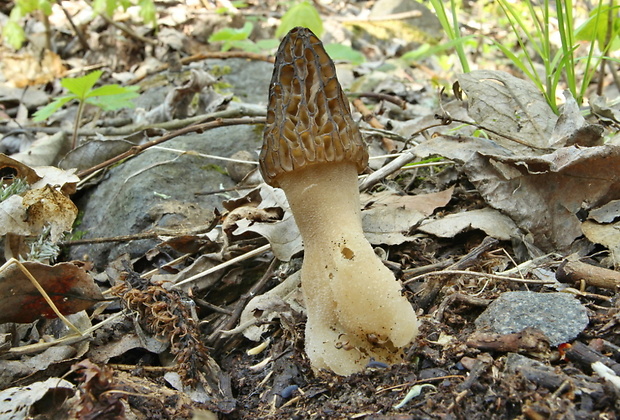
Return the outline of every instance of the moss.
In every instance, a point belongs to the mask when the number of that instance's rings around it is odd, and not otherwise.
[[[227,75],[231,73],[233,69],[229,66],[222,66],[216,65],[212,67],[211,67],[209,71],[214,77],[219,77]]]
[[[207,164],[201,166],[200,169],[207,171],[215,171],[220,173],[224,175],[228,175],[226,169],[219,165],[215,164]]]

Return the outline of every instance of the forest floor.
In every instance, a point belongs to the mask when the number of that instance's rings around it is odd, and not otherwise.
[[[286,10],[279,2],[164,1],[153,3],[157,29],[143,22],[145,6],[117,10],[111,18],[94,12],[87,1],[57,2],[46,20],[37,12],[21,19],[28,41],[18,50],[0,44],[0,122],[3,184],[0,220],[6,264],[0,272],[0,419],[340,419],[616,419],[620,411],[620,116],[612,73],[595,77],[582,105],[563,95],[558,116],[533,84],[485,37],[466,45],[473,72],[463,73],[452,49],[414,56],[404,54],[443,39],[440,23],[397,11],[387,20],[368,18],[375,1],[331,1],[318,8],[324,32],[321,36],[337,66],[338,74],[370,149],[371,167],[360,177],[365,234],[400,282],[419,319],[419,335],[403,351],[401,364],[372,363],[350,377],[313,369],[304,351],[305,315],[296,280],[303,256],[300,237],[281,192],[263,183],[256,170],[279,26]],[[76,87],[59,79],[83,76],[100,69],[96,87],[119,84],[82,109],[74,99],[42,122],[33,121],[34,112]],[[460,16],[467,33],[495,34],[495,42],[517,45],[496,14],[475,1]],[[287,295],[265,294],[286,281],[293,283]],[[13,2],[0,6],[5,28]],[[106,104],[127,102],[133,96],[138,110]]]

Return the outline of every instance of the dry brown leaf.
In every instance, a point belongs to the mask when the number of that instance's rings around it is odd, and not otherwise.
[[[23,262],[25,267],[34,277],[50,297],[62,314],[72,314],[89,308],[103,298],[100,290],[90,275],[82,268],[70,263],[62,263],[51,266],[34,262]],[[42,317],[55,318],[56,316],[52,309],[37,290],[33,284],[20,269],[16,264],[9,266],[0,272],[0,323],[12,322],[25,323],[32,322]]]
[[[23,220],[27,221],[31,231],[30,235],[38,235],[46,225],[51,227],[50,235],[53,242],[58,241],[64,232],[72,229],[73,222],[77,216],[78,210],[74,203],[66,196],[48,184],[43,188],[26,191],[23,196],[23,208],[25,211]],[[0,229],[6,229],[5,225],[0,225]]]
[[[581,225],[582,233],[593,243],[600,244],[608,248],[612,256],[613,262],[616,267],[620,267],[620,222],[608,224],[600,224],[590,220],[586,220]]]
[[[533,234],[535,245],[545,252],[564,252],[582,233],[577,213],[581,210],[589,210],[603,205],[620,197],[620,146],[608,145],[583,148],[575,146],[565,147],[541,156],[518,155],[490,140],[470,137],[457,138],[444,136],[432,139],[416,147],[416,154],[422,157],[437,154],[464,163],[463,169],[488,204],[509,216],[524,232]]]
[[[550,146],[549,141],[558,118],[553,112],[539,90],[531,81],[520,79],[502,71],[479,70],[459,75],[458,80],[461,88],[467,94],[469,115],[480,125],[516,139],[535,148],[546,148]],[[499,136],[489,133],[490,137],[503,145],[507,143],[512,150],[528,149],[516,143]]]
[[[48,83],[64,76],[66,71],[60,56],[49,50],[45,50],[42,56],[36,55],[29,53],[11,53],[5,50],[0,50],[0,56],[1,70],[10,85],[20,88],[27,86],[38,85]]]
[[[471,229],[480,229],[490,236],[502,240],[509,240],[517,234],[518,228],[511,219],[494,209],[488,208],[451,214],[434,220],[425,220],[418,229],[426,233],[432,234],[439,237],[451,238],[462,232]]]
[[[455,187],[451,187],[446,190],[434,193],[415,195],[400,195],[389,191],[385,191],[374,194],[362,194],[361,200],[364,208],[370,205],[374,207],[381,204],[396,207],[401,207],[410,211],[416,211],[425,216],[432,214],[436,209],[447,205],[451,198]]]
[[[9,182],[13,179],[19,178],[24,179],[31,185],[40,180],[41,178],[36,172],[36,171],[27,165],[9,157],[4,154],[0,154],[0,173],[2,174],[3,182]]]

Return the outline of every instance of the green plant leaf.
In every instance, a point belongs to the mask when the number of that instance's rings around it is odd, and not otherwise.
[[[38,10],[39,5],[39,1],[37,0],[17,0],[15,6],[18,10],[17,14],[21,17],[22,17],[36,10]]]
[[[609,18],[609,13],[615,11],[606,5],[600,5],[591,12],[588,20],[575,30],[575,40],[586,41],[592,42],[595,39],[599,44],[599,48],[604,49],[607,47],[606,42]],[[617,49],[618,39],[620,32],[620,23],[616,16],[614,15],[610,40],[610,43],[615,44],[613,50]],[[616,6],[612,8],[617,10],[620,6]]]
[[[246,22],[243,27],[239,29],[235,28],[225,28],[218,31],[211,35],[208,40],[209,42],[230,41],[235,41],[244,40],[248,38],[251,33],[254,25],[250,22]]]
[[[328,54],[333,60],[346,61],[350,62],[356,65],[362,64],[365,60],[365,56],[360,52],[346,45],[333,43],[331,44],[326,44],[325,49]]]
[[[124,108],[134,108],[135,106],[132,100],[140,95],[134,91],[126,91],[126,92],[101,96],[94,96],[86,99],[86,103],[94,105],[99,107],[105,111],[112,111]],[[129,88],[121,88],[126,90]]]
[[[246,39],[244,40],[235,40],[224,43],[226,44],[222,47],[222,51],[226,51],[232,48],[240,49],[240,50],[253,53],[261,53],[262,49],[255,43],[250,40]]]
[[[279,43],[280,42],[276,39],[262,39],[264,40],[260,40],[256,41],[256,43],[262,51],[270,51],[274,50],[278,47]]]
[[[153,27],[157,27],[157,15],[155,5],[153,0],[139,0],[138,5],[140,7],[139,14],[145,24],[150,25]]]
[[[37,111],[33,117],[33,121],[38,122],[42,121],[48,118],[59,109],[68,102],[74,99],[99,107],[105,111],[110,111],[125,108],[132,108],[136,105],[131,101],[139,95],[138,90],[138,86],[123,87],[116,84],[106,85],[93,89],[94,84],[98,81],[101,75],[102,71],[95,71],[82,77],[70,79],[69,78],[61,79],[61,85],[73,94],[57,98],[51,103]]]
[[[117,7],[117,3],[116,0],[94,0],[92,3],[92,7],[94,11],[101,14],[105,14],[108,16],[112,16]]]
[[[50,16],[52,13],[52,8],[50,2],[47,0],[39,0],[38,3],[38,9],[42,11],[46,16]]]
[[[53,102],[40,109],[33,114],[33,122],[42,122],[48,118],[64,105],[68,102],[77,98],[73,95],[56,98]]]
[[[64,87],[70,92],[74,94],[79,99],[85,99],[88,93],[96,83],[99,79],[102,73],[101,69],[77,78],[65,78],[61,79],[60,84]]]
[[[101,96],[107,96],[124,94],[129,92],[136,93],[136,97],[139,95],[135,92],[140,88],[136,86],[123,87],[116,84],[109,85],[105,85],[91,90],[87,93],[86,98],[89,98]]]
[[[22,46],[26,39],[26,36],[24,30],[20,24],[15,21],[9,20],[4,27],[2,33],[4,39],[8,45],[17,50]]]
[[[304,1],[291,7],[282,17],[281,22],[276,32],[276,37],[281,38],[292,29],[298,26],[302,26],[311,30],[316,36],[321,37],[323,33],[323,22],[318,12],[312,4],[306,1]]]

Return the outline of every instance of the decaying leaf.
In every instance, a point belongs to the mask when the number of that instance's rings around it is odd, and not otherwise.
[[[37,234],[47,225],[51,225],[51,237],[53,241],[57,241],[65,231],[71,230],[74,221],[77,216],[78,209],[71,200],[48,184],[46,187],[27,191],[23,196],[23,204],[26,210],[26,219],[29,225],[33,230],[33,234]]]
[[[620,122],[620,111],[619,111],[611,106],[607,99],[603,96],[594,95],[594,96],[590,98],[589,102],[593,113],[602,120],[613,123],[617,123]]]
[[[42,167],[32,168],[4,155],[0,155],[0,169],[3,174],[3,181],[5,185],[11,183],[15,179],[25,179],[29,189],[20,195],[15,193],[0,203],[0,235],[39,236],[45,228],[49,227],[51,240],[55,242],[59,240],[63,233],[70,230],[77,215],[77,208],[66,195],[75,192],[75,187],[79,179],[72,171],[66,171],[53,167]]]
[[[43,381],[33,383],[27,386],[8,388],[0,392],[0,401],[2,401],[2,407],[1,412],[2,418],[14,420],[25,420],[33,417],[35,411],[37,417],[60,418],[68,414],[68,407],[61,409],[66,399],[73,395],[75,391],[75,386],[67,380],[56,377],[50,377]],[[48,400],[47,404],[39,404],[36,410],[32,408],[43,399]]]
[[[403,195],[394,193],[389,191],[385,191],[373,194],[362,194],[361,200],[366,212],[369,205],[373,207],[380,205],[400,207],[410,211],[416,211],[425,216],[431,215],[436,209],[447,205],[451,198],[454,191],[454,186],[442,191],[433,193],[414,195]]]
[[[43,55],[32,53],[24,53],[22,52],[13,54],[3,51],[1,55],[1,70],[5,78],[9,81],[10,85],[20,88],[23,87],[48,83],[65,75],[66,69],[63,64],[63,59],[57,54],[49,50],[44,50]]]
[[[13,158],[33,167],[37,167],[53,165],[57,163],[61,157],[65,155],[69,151],[71,144],[68,136],[63,130],[52,135],[41,136],[25,147],[20,149],[19,153],[11,155]]]
[[[509,240],[513,237],[517,236],[518,229],[514,222],[507,216],[494,209],[488,208],[483,209],[474,210],[451,214],[445,216],[437,219],[423,221],[418,230],[440,237],[451,238],[462,232],[471,229],[479,229],[483,231],[488,235],[494,238],[502,240]]]
[[[23,196],[13,195],[0,204],[0,234],[5,235],[9,233],[26,236],[35,236],[40,234],[46,226],[51,226],[51,239],[56,242],[65,231],[71,230],[73,222],[77,216],[77,208],[71,200],[59,191],[47,185],[45,188],[29,190]]]
[[[549,144],[554,148],[575,145],[588,147],[602,144],[602,135],[604,130],[601,125],[588,123],[583,116],[576,101],[567,89],[564,93],[566,101],[562,108],[561,113],[554,128]]]
[[[75,168],[82,170],[90,168],[98,164],[123,153],[136,145],[130,141],[119,139],[94,139],[78,146],[65,155],[63,159],[59,162],[59,166],[66,169]]]
[[[33,168],[34,170],[41,179],[31,184],[31,189],[37,189],[44,188],[49,185],[59,190],[65,194],[73,194],[76,190],[76,184],[80,181],[79,177],[75,174],[75,169],[64,170],[53,166],[39,166]]]
[[[600,244],[608,248],[612,257],[614,266],[619,268],[620,264],[620,222],[605,224],[598,223],[591,220],[586,220],[581,225],[582,233],[593,243]]]
[[[233,232],[236,236],[248,231],[257,233],[264,237],[270,242],[271,248],[275,256],[281,261],[290,261],[293,255],[301,251],[303,248],[301,236],[293,217],[290,212],[286,212],[282,220],[272,223],[252,223],[248,220],[244,219],[237,221],[237,229]]]
[[[4,183],[9,182],[10,179],[15,179],[19,178],[24,179],[31,185],[40,180],[41,178],[36,172],[35,170],[24,164],[3,154],[0,154],[0,173]]]
[[[103,298],[100,290],[90,275],[83,269],[71,263],[62,263],[51,266],[34,262],[23,262],[25,267],[34,277],[50,297],[62,314],[72,314],[89,308]],[[17,265],[10,265],[0,272],[0,323],[13,322],[24,323],[33,322],[41,317],[52,318],[57,316],[32,283],[20,269]]]
[[[486,70],[480,70],[458,75],[458,80],[461,88],[468,96],[469,114],[476,122],[482,126],[518,140],[531,147],[544,149],[550,147],[549,141],[558,118],[553,112],[537,87],[530,81],[517,78],[505,72]],[[502,144],[510,140],[490,133],[490,137]]]
[[[565,147],[541,156],[517,155],[489,140],[469,137],[459,139],[445,136],[432,139],[416,147],[416,153],[422,157],[437,154],[465,163],[463,168],[469,179],[477,188],[487,203],[511,217],[520,228],[533,235],[536,245],[546,252],[566,250],[576,238],[582,235],[581,224],[577,216],[578,211],[598,207],[612,200],[620,198],[620,173],[617,169],[620,164],[620,146],[608,145],[583,148],[575,146]]]

